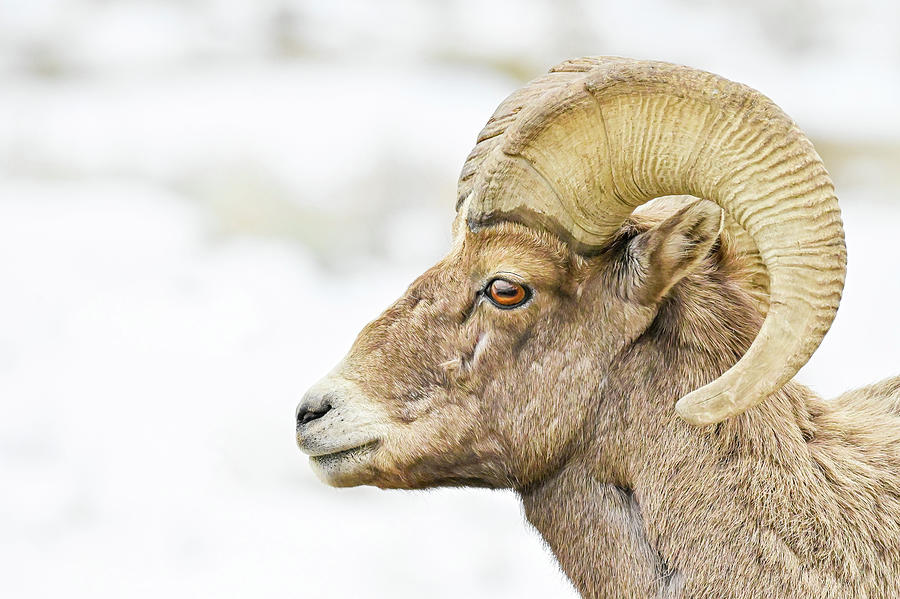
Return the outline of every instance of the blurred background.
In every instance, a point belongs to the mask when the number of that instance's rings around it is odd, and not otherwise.
[[[510,493],[475,490],[408,492],[327,488],[316,480],[294,443],[293,410],[303,391],[340,359],[363,324],[375,317],[448,247],[457,173],[488,115],[509,92],[563,59],[592,53],[654,58],[705,68],[760,89],[784,108],[809,133],[833,175],[844,210],[850,257],[845,300],[831,333],[799,378],[826,396],[900,372],[898,229],[900,225],[900,5],[892,0],[715,1],[462,0],[320,1],[255,0],[7,0],[0,4],[0,590],[7,597],[404,597],[571,597],[575,595]]]

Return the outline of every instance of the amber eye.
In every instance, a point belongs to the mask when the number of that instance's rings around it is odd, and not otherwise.
[[[530,293],[523,285],[502,279],[496,279],[489,283],[486,292],[490,300],[499,307],[504,308],[511,308],[519,306],[529,299]]]

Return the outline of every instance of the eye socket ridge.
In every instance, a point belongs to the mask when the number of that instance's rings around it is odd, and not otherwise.
[[[489,281],[483,289],[482,293],[492,304],[501,309],[507,310],[520,307],[529,301],[533,294],[532,290],[523,284],[500,277],[495,277]]]

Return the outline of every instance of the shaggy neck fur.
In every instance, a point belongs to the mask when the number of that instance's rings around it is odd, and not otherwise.
[[[897,598],[900,594],[900,477],[900,377],[883,382],[876,393],[885,399],[860,401],[865,389],[825,403],[806,388],[792,382],[758,407],[719,425],[695,428],[677,419],[672,406],[681,395],[719,376],[743,354],[757,332],[760,321],[747,296],[715,265],[678,283],[648,330],[615,358],[598,393],[596,420],[586,431],[579,450],[564,466],[542,481],[521,491],[526,516],[544,537],[575,586],[585,597],[622,598],[668,597],[715,598]],[[715,302],[704,301],[703,291],[714,278],[719,292]]]

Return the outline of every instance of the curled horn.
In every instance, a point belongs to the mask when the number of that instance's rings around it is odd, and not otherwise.
[[[719,422],[753,407],[790,380],[815,351],[834,319],[844,283],[846,252],[840,212],[829,175],[809,140],[771,100],[754,90],[709,73],[673,64],[614,58],[584,58],[563,63],[506,98],[486,125],[460,176],[458,211],[472,231],[504,219],[552,231],[584,255],[600,250],[636,207],[659,196],[686,194],[714,201],[723,209],[734,232],[752,239],[768,277],[769,303],[761,330],[744,357],[717,379],[681,398],[675,406],[680,417],[697,426]]]

